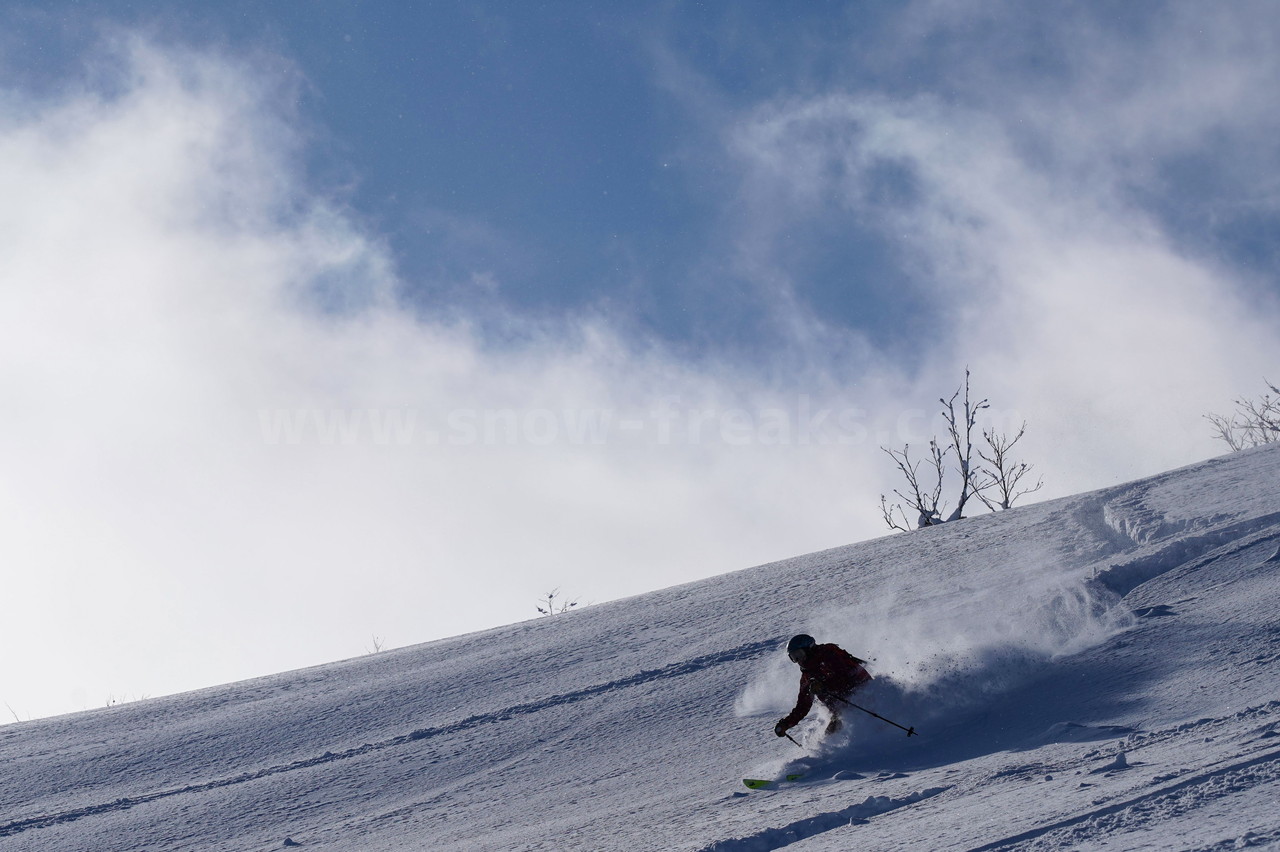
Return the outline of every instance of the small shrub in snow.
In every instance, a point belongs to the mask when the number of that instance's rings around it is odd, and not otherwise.
[[[1213,426],[1216,433],[1214,437],[1225,442],[1233,452],[1280,441],[1280,388],[1269,382],[1265,382],[1270,392],[1255,400],[1241,398],[1235,400],[1236,410],[1231,416],[1209,414],[1205,416]]]
[[[571,600],[557,599],[561,591],[557,588],[547,593],[544,598],[540,599],[537,609],[540,614],[547,616],[563,613],[579,605],[577,599]]]

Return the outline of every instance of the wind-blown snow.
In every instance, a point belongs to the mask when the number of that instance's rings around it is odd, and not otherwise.
[[[506,628],[193,693],[0,728],[0,850],[268,850],[289,846],[318,850],[609,850],[1078,849],[1212,849],[1280,844],[1280,558],[1280,447],[1267,447],[1115,488],[815,554]],[[798,675],[781,650],[788,636],[801,630],[870,659],[877,680],[854,700],[919,732],[918,738],[851,709],[846,732],[822,742],[816,715],[799,729],[805,752],[771,732],[794,698]],[[801,781],[748,792],[742,777],[804,771]]]

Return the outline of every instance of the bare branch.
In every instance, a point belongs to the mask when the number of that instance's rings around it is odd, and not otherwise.
[[[1255,400],[1242,398],[1235,400],[1236,412],[1230,417],[1214,414],[1204,415],[1214,428],[1215,437],[1225,442],[1233,452],[1280,441],[1280,387],[1264,380],[1270,392]]]
[[[1025,435],[1026,425],[1025,420],[1016,435],[1011,438],[1004,434],[999,434],[993,430],[984,430],[982,434],[990,451],[990,455],[979,450],[979,456],[990,466],[982,471],[986,478],[977,494],[987,507],[993,510],[1004,510],[1010,508],[1018,498],[1039,490],[1043,487],[1043,479],[1038,480],[1034,486],[1019,489],[1019,484],[1031,470],[1031,465],[1010,460],[1010,450]],[[994,496],[988,496],[989,489],[994,489]]]
[[[927,488],[922,484],[919,469],[923,461],[912,461],[910,457],[910,444],[905,445],[901,452],[884,447],[880,448],[892,458],[906,481],[908,493],[895,489],[894,493],[906,503],[917,515],[917,528],[934,525],[942,522],[940,514],[940,504],[945,467],[944,458],[949,449],[941,449],[935,441],[930,441],[930,465],[933,470],[933,484]],[[903,524],[907,523],[906,511],[899,505],[886,509],[887,502],[882,495],[882,513],[891,529],[906,529],[894,522],[890,510],[896,507],[903,516]]]
[[[964,508],[971,497],[978,492],[979,475],[973,464],[973,448],[972,433],[976,425],[979,412],[989,407],[989,401],[985,398],[975,403],[971,402],[970,389],[970,370],[966,368],[963,388],[956,391],[949,400],[939,400],[945,407],[942,414],[947,423],[953,447],[956,452],[958,469],[961,477],[959,497],[955,508],[947,521],[957,520],[963,517]],[[957,415],[956,402],[963,389],[963,420]]]
[[[1241,427],[1237,424],[1236,419],[1214,414],[1207,414],[1203,416],[1210,422],[1214,429],[1214,437],[1226,443],[1232,452],[1238,452],[1246,448]]]
[[[537,607],[537,611],[544,616],[549,616],[563,613],[577,606],[578,600],[564,601],[557,602],[556,599],[560,592],[559,587],[545,594],[547,595],[538,602],[543,605]]]
[[[882,517],[889,528],[905,532],[911,529],[905,512],[900,504],[888,505],[886,496],[882,494],[880,498],[880,502]],[[894,515],[895,509],[901,516],[901,523],[896,519]]]

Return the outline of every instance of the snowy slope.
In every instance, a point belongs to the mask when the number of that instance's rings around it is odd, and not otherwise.
[[[1217,849],[1280,842],[1280,445],[1223,458],[1125,486],[793,559],[552,618],[215,689],[0,728],[0,850],[269,850],[295,844],[306,850],[599,850],[1088,849]],[[918,738],[852,710],[848,734],[822,744],[814,718],[801,730],[809,751],[772,736],[772,724],[791,706],[798,675],[779,647],[800,629],[872,659],[877,680],[859,699],[885,716],[916,726]],[[804,770],[798,783],[748,793],[740,778]]]

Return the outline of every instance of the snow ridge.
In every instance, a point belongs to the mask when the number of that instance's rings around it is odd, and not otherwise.
[[[1114,564],[1098,572],[1094,580],[1121,598],[1140,585],[1168,571],[1195,563],[1201,564],[1271,539],[1280,538],[1280,532],[1274,529],[1280,522],[1280,511],[1230,524],[1201,533],[1181,537],[1149,554]],[[1142,542],[1146,543],[1150,539],[1144,536]]]

